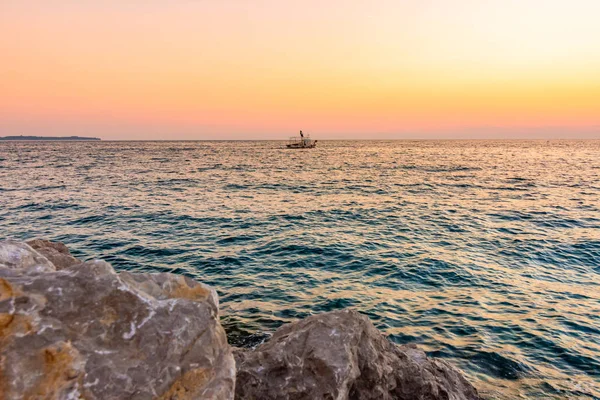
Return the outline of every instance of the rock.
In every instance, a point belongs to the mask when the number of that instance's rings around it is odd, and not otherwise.
[[[100,260],[74,264],[60,245],[36,242],[32,243],[40,252],[25,244],[13,241],[0,242],[0,398],[8,400],[29,398],[48,399],[232,399],[235,381],[235,363],[223,329],[219,323],[217,295],[214,289],[185,277],[169,274],[116,273],[110,265]],[[49,260],[69,261],[57,268]]]
[[[459,371],[444,361],[430,359],[416,346],[397,346],[380,334],[367,317],[350,310],[337,311],[313,316],[279,328],[269,341],[252,350],[236,349],[233,355],[219,320],[219,303],[215,289],[181,275],[116,272],[108,263],[99,260],[83,262],[73,257],[63,244],[37,240],[24,243],[8,239],[0,243],[0,399],[213,399],[239,399],[289,400],[324,399],[476,400],[480,397]]]
[[[36,239],[27,242],[27,244],[39,253],[46,257],[56,268],[58,270],[64,269],[81,263],[81,261],[71,255],[69,250],[63,243],[57,242],[51,242],[47,240]]]
[[[31,272],[55,271],[56,269],[54,265],[44,256],[26,244],[15,240],[5,240],[0,247],[0,268],[14,269],[15,270]]]
[[[294,323],[285,325],[278,329],[270,340],[252,351],[236,350],[235,354],[237,366],[236,399],[293,400],[307,399],[364,400],[370,399],[435,400],[474,400],[479,399],[476,389],[467,381],[459,371],[446,362],[427,358],[424,352],[413,346],[398,346],[386,339],[373,325],[367,317],[351,310],[344,310],[315,315]]]

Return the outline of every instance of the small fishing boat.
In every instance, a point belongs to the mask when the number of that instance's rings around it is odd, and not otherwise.
[[[300,129],[300,136],[291,137],[286,147],[292,149],[300,149],[315,148],[316,146],[317,140],[311,139],[309,134],[304,134]]]

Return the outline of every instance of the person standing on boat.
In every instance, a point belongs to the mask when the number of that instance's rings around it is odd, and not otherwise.
[[[300,134],[301,138],[304,138],[302,130],[300,130]]]

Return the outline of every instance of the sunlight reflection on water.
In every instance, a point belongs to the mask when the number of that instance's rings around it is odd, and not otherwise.
[[[537,397],[552,398],[600,398],[600,141],[379,141],[319,142],[320,147],[309,151],[285,150],[280,142],[188,142],[0,143],[0,225],[3,235],[26,239],[37,235],[67,243],[77,256],[104,258],[118,269],[183,273],[215,286],[221,295],[223,321],[234,344],[253,345],[282,324],[313,313],[351,306],[368,315],[396,343],[416,342],[432,355],[449,359],[467,372],[483,394],[491,398]]]

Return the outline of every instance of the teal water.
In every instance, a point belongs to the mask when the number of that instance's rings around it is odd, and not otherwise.
[[[490,399],[541,398],[600,399],[600,141],[319,141],[319,148],[307,151],[284,150],[281,142],[0,142],[0,239],[41,237],[62,241],[80,258],[103,258],[120,270],[163,271],[185,274],[217,287],[221,299],[222,321],[233,344],[249,347],[262,341],[281,324],[319,312],[351,306],[366,314],[396,343],[416,342],[432,356],[445,358],[462,368],[485,396]]]

